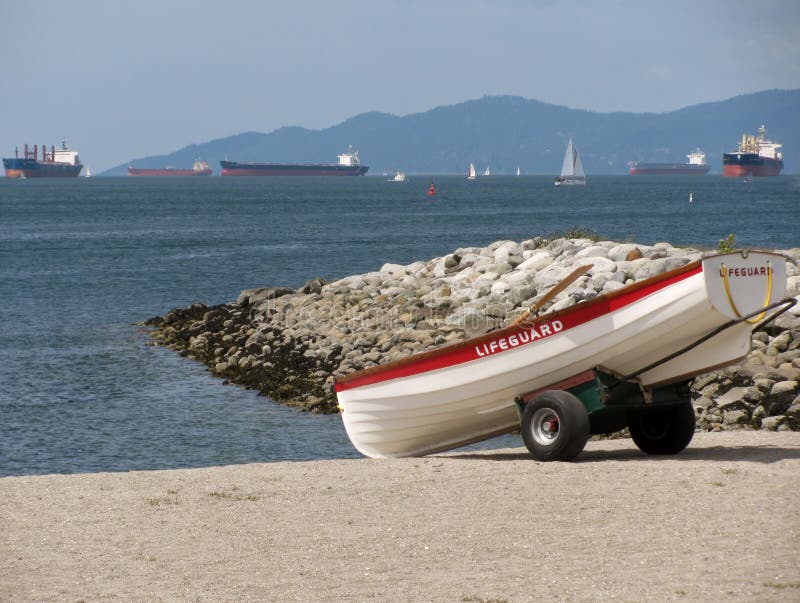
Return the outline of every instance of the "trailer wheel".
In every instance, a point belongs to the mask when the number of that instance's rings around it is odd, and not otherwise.
[[[527,404],[523,412],[521,423],[521,431],[526,447],[538,461],[568,461],[574,459],[584,448],[590,434],[590,424],[587,410],[578,398],[566,391],[545,391]]]
[[[636,416],[631,420],[629,428],[632,438],[638,447],[645,453],[665,455],[675,454],[683,450],[691,441],[695,433],[696,423],[694,408],[689,401],[678,405],[650,411]]]

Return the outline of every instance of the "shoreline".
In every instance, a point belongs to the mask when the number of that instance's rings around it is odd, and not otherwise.
[[[350,373],[488,333],[511,323],[577,266],[592,263],[592,268],[553,299],[543,312],[561,309],[624,287],[700,258],[705,252],[691,248],[676,248],[667,243],[647,245],[582,238],[535,238],[520,242],[502,240],[485,247],[464,247],[447,255],[406,265],[384,264],[379,271],[349,276],[330,283],[317,277],[298,289],[272,287],[244,290],[236,301],[211,307],[201,304],[175,309],[160,317],[149,318],[150,341],[205,364],[213,375],[267,396],[280,403],[312,412],[337,413],[334,379]],[[696,377],[692,392],[699,429],[707,431],[734,429],[800,430],[800,304],[753,337],[752,352],[742,363]],[[774,251],[787,257],[787,297],[800,295],[800,248]]]
[[[391,460],[358,459],[242,465],[165,471],[34,476],[0,478],[0,513],[4,518],[4,546],[0,548],[0,599],[15,601],[122,599],[336,601],[372,600],[489,601],[573,600],[790,601],[800,595],[800,531],[792,513],[800,486],[800,433],[746,431],[697,434],[687,450],[673,457],[646,456],[628,439],[592,441],[574,463],[538,463],[522,447]]]

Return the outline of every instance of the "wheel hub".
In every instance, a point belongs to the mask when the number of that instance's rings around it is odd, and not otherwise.
[[[535,441],[541,445],[552,445],[558,437],[559,433],[559,421],[558,416],[552,409],[546,408],[541,408],[536,411],[531,419],[532,423],[532,434]]]

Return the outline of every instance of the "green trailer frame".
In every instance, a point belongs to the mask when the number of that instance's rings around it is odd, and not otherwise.
[[[630,417],[657,408],[672,406],[684,403],[690,399],[691,379],[651,389],[642,389],[637,383],[622,381],[616,376],[598,367],[542,389],[519,396],[515,399],[518,415],[521,422],[526,405],[544,392],[553,390],[569,392],[579,400],[587,411],[590,421],[590,434],[605,434],[615,432],[628,426]]]

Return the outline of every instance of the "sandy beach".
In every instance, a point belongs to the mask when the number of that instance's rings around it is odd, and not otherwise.
[[[0,599],[13,601],[182,600],[349,601],[755,601],[797,601],[800,597],[800,527],[796,512],[800,486],[800,432],[699,432],[685,453],[669,458],[645,457],[628,439],[590,442],[576,463],[538,463],[522,448],[393,460],[344,460],[259,464],[165,471],[0,478]]]

